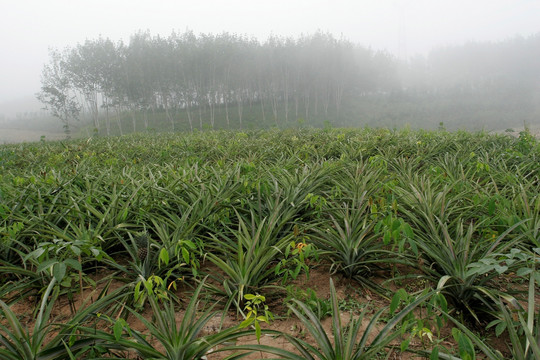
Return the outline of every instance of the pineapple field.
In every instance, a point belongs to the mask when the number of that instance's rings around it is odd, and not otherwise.
[[[540,142],[526,129],[516,137],[482,132],[336,128],[245,131],[198,131],[191,133],[159,133],[0,145],[0,359],[321,359],[540,359]]]

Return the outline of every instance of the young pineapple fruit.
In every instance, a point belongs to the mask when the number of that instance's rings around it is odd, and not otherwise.
[[[139,259],[139,260],[144,261],[148,255],[149,245],[149,239],[148,234],[144,233],[139,235],[135,238],[135,239],[138,251],[137,250],[137,255]]]

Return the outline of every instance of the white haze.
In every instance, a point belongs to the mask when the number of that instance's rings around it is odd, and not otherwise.
[[[408,58],[417,54],[427,54],[433,47],[460,44],[470,41],[499,41],[518,35],[526,36],[540,32],[540,0],[360,0],[274,0],[270,1],[222,0],[158,0],[154,1],[144,0],[0,0],[0,44],[2,51],[0,58],[0,113],[9,116],[20,110],[21,99],[32,97],[40,89],[40,76],[43,65],[48,62],[48,48],[62,48],[102,36],[114,40],[129,41],[130,35],[140,30],[148,30],[153,34],[169,35],[173,30],[184,31],[188,29],[198,33],[216,33],[227,32],[254,36],[262,40],[271,35],[296,36],[321,30],[377,50],[385,50],[401,58]]]

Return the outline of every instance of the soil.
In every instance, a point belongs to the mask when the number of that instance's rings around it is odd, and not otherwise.
[[[332,277],[340,303],[343,324],[347,324],[351,316],[357,316],[364,307],[368,306],[367,314],[363,321],[366,325],[376,311],[389,306],[390,300],[361,286],[356,282],[336,274],[329,276],[330,268],[325,264],[313,267],[308,278],[304,276],[294,281],[290,291],[313,289],[319,299],[329,299],[330,295],[329,277]],[[268,296],[267,304],[276,318],[270,325],[263,324],[262,328],[277,330],[314,344],[308,333],[300,321],[293,315],[289,313],[286,304],[287,292],[275,292]],[[93,289],[85,289],[82,295],[78,294],[74,296],[72,304],[64,297],[57,301],[52,314],[52,321],[56,323],[68,321],[72,313],[72,305],[78,308],[94,300],[105,285],[101,284]],[[243,320],[235,311],[229,311],[224,318],[217,316],[210,320],[203,330],[203,335],[214,333],[220,330],[220,325],[226,328],[236,325]],[[19,315],[29,328],[33,326],[35,310],[39,299],[30,297],[26,301],[13,304],[11,308]],[[385,282],[384,286],[394,291],[401,287],[405,288],[409,293],[421,290],[427,285],[422,281],[413,277],[402,281],[398,284]],[[451,335],[452,324],[446,324],[441,330],[441,336],[434,339],[450,351],[454,351],[457,347]],[[260,344],[276,346],[294,352],[295,348],[283,338],[263,334]],[[506,338],[505,334],[498,339],[488,331],[480,335],[487,338],[492,347],[507,355]],[[400,353],[399,348],[399,342],[395,342],[396,348],[389,355],[388,359],[418,359],[423,357],[411,352]],[[192,286],[180,286],[176,293],[184,304],[188,304]],[[142,322],[130,315],[128,322],[131,328],[145,333],[145,327]],[[417,336],[411,340],[410,349],[419,350],[425,349],[421,339]],[[332,333],[332,317],[327,317],[321,322],[328,335]],[[237,344],[256,344],[258,339],[254,336],[239,339]],[[220,360],[231,353],[220,352],[208,355],[208,360]],[[253,353],[244,359],[258,359],[275,357],[268,354]],[[390,278],[390,274],[380,274],[373,279],[380,284],[386,279]],[[103,272],[93,276],[96,280],[109,277],[110,272]],[[111,291],[121,286],[122,282],[116,281],[111,284]],[[151,319],[151,312],[148,307],[142,313],[147,319]],[[414,273],[413,269],[402,268],[397,270],[401,273]],[[183,311],[179,310],[177,317],[178,321],[182,319]],[[130,354],[128,358],[137,359],[136,354]],[[424,342],[429,349],[429,341],[424,337]],[[376,335],[378,331],[373,331],[370,340]],[[425,318],[425,313],[418,314]],[[103,324],[104,329],[109,325]],[[434,335],[436,330],[432,328]],[[382,322],[380,327],[385,326]]]

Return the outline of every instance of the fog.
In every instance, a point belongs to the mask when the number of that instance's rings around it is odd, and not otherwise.
[[[271,36],[296,40],[317,33],[329,34],[338,41],[344,40],[375,55],[381,53],[392,65],[392,80],[399,83],[383,89],[372,87],[369,92],[395,92],[396,88],[423,91],[429,78],[429,92],[433,93],[437,82],[445,87],[449,84],[448,79],[435,79],[425,66],[446,68],[438,73],[456,80],[455,86],[462,87],[458,80],[465,73],[479,81],[488,81],[482,64],[464,65],[464,59],[476,57],[475,52],[482,47],[482,60],[500,55],[500,51],[489,48],[491,44],[508,44],[529,39],[540,32],[540,2],[520,0],[440,1],[289,1],[257,2],[239,1],[130,1],[41,1],[28,0],[23,2],[3,1],[0,5],[0,38],[3,50],[0,59],[0,122],[16,118],[23,119],[21,114],[38,112],[40,107],[32,98],[41,89],[41,77],[44,66],[51,63],[50,50],[74,49],[88,40],[108,39],[115,44],[121,42],[127,46],[134,35],[142,31],[153,37],[167,38],[174,32],[178,34],[186,33],[219,35],[225,32],[240,37],[251,38],[263,45]],[[535,89],[528,85],[531,108],[527,116],[520,114],[520,121],[534,119],[536,95]],[[459,63],[455,74],[449,70],[452,66],[448,61]],[[513,65],[522,68],[526,61],[514,60]],[[490,66],[503,66],[501,61],[494,60]],[[517,69],[515,85],[522,74]],[[396,124],[396,120],[388,119],[390,125]],[[472,52],[466,56],[467,45]],[[414,101],[402,106],[413,106]],[[475,70],[481,73],[474,77]],[[480,44],[477,48],[470,44]]]

